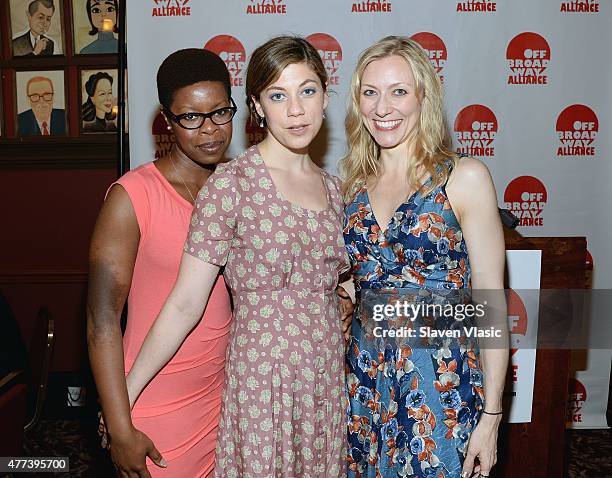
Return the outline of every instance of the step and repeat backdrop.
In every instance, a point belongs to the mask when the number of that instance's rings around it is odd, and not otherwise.
[[[155,82],[157,68],[163,59],[174,50],[189,47],[205,47],[221,55],[231,73],[234,98],[239,107],[230,154],[234,155],[262,139],[262,131],[247,125],[248,113],[243,99],[246,67],[251,51],[271,37],[281,34],[303,35],[318,49],[329,72],[332,93],[323,130],[312,150],[313,158],[334,174],[346,147],[343,123],[350,79],[359,52],[382,37],[390,34],[411,36],[426,49],[445,86],[447,116],[457,150],[483,160],[492,172],[501,206],[507,208],[520,218],[519,230],[523,236],[586,236],[594,265],[593,288],[612,289],[611,217],[612,191],[612,63],[609,56],[612,43],[612,6],[608,0],[466,0],[382,0],[372,1],[336,0],[130,0],[127,6],[130,131],[130,159],[132,168],[160,156],[170,147],[171,139],[159,114]],[[592,352],[569,385],[568,426],[604,427],[607,392],[611,356],[610,350]]]

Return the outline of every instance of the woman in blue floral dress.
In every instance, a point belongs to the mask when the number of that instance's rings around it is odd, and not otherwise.
[[[389,36],[362,52],[352,80],[351,102],[346,122],[350,150],[342,162],[346,208],[344,234],[355,284],[357,303],[347,355],[347,385],[350,404],[348,414],[348,465],[350,478],[432,477],[487,476],[496,461],[497,432],[501,416],[501,399],[508,357],[507,349],[484,349],[475,339],[409,338],[382,333],[414,328],[432,318],[422,316],[413,322],[400,314],[383,318],[375,316],[376,307],[397,302],[463,304],[471,288],[503,291],[504,242],[497,206],[495,190],[486,166],[472,158],[458,158],[450,149],[449,133],[445,127],[441,84],[424,51],[411,39]],[[451,329],[456,317],[445,320],[446,328]]]

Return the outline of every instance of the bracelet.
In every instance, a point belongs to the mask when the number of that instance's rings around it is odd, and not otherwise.
[[[501,415],[503,414],[503,411],[501,411],[494,413],[488,412],[484,410],[481,412],[488,415],[494,415],[492,416]]]

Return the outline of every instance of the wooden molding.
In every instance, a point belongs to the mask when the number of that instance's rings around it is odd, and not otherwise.
[[[76,269],[53,269],[49,270],[22,270],[16,271],[4,270],[0,270],[0,285],[5,284],[76,284],[87,283],[88,279],[88,271]]]
[[[46,138],[46,142],[40,141],[14,139],[10,140],[3,140],[0,144],[0,149],[2,153],[0,161],[0,170],[15,169],[117,169],[117,150],[116,135],[99,137],[94,141],[88,138]]]

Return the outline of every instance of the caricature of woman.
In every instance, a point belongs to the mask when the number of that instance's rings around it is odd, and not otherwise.
[[[113,110],[113,105],[114,101],[112,87],[113,79],[111,75],[105,72],[98,72],[91,75],[85,85],[85,89],[88,95],[88,99],[83,105],[82,113],[83,127],[83,132],[108,132],[116,131],[116,124],[114,120],[116,116]]]
[[[91,29],[88,34],[92,36],[97,35],[95,40],[80,50],[79,54],[92,54],[117,53],[118,49],[118,41],[114,34],[118,33],[117,20],[118,0],[87,0],[86,6],[88,18],[91,25]]]

